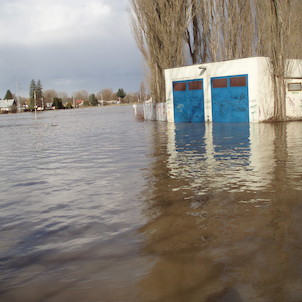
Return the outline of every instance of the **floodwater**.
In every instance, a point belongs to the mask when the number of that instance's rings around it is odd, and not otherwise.
[[[130,106],[76,110],[41,112],[35,122],[33,113],[0,116],[0,302],[76,302],[80,301],[99,302],[183,302],[302,301],[302,123],[272,124],[172,124],[157,122],[143,122],[135,120]]]

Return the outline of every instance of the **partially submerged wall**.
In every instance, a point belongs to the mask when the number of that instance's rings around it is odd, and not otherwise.
[[[175,68],[165,70],[166,92],[166,103],[154,103],[150,100],[143,104],[143,115],[145,120],[153,120],[174,122],[175,112],[174,114],[173,82],[180,81],[203,80],[204,107],[204,121],[213,122],[212,109],[212,103],[213,101],[211,81],[214,78],[247,75],[248,83],[248,113],[250,122],[259,122],[268,120],[273,116],[274,110],[274,96],[270,70],[269,59],[265,57],[254,57],[250,58],[194,65]],[[302,89],[298,90],[290,90],[288,84],[301,83],[302,88],[302,60],[290,60],[290,68],[287,77],[286,110],[288,119],[302,119]]]
[[[173,82],[178,81],[203,80],[204,104],[204,121],[213,121],[212,110],[212,98],[211,79],[217,77],[227,77],[247,74],[248,79],[249,122],[258,122],[265,121],[272,117],[274,112],[274,96],[270,70],[269,59],[265,57],[254,57],[242,59],[211,63],[201,64],[169,69],[165,70],[166,88],[167,120],[174,123],[174,115]],[[293,93],[291,92],[287,94],[287,116],[291,118],[302,118],[302,101],[299,93]],[[289,71],[289,77],[298,77],[302,78],[302,60],[290,60],[291,69]]]
[[[193,65],[165,70],[166,88],[166,97],[168,108],[171,113],[168,117],[168,122],[174,122],[173,95],[173,81],[182,81],[196,79],[202,79],[204,84],[204,113],[205,121],[213,121],[212,112],[212,102],[211,79],[217,77],[223,77],[247,74],[248,76],[249,113],[249,121],[252,122],[264,120],[268,118],[273,109],[272,95],[272,91],[269,85],[270,80],[267,59],[263,57],[252,57],[254,58],[249,58],[219,62]],[[258,77],[259,73],[261,73],[261,77]]]
[[[156,120],[161,121],[167,121],[167,116],[166,103],[156,103],[155,106],[155,116]]]
[[[150,101],[148,101],[143,104],[144,118],[146,120],[156,120],[155,105],[156,104]]]
[[[145,102],[145,103],[132,106],[134,107],[136,117],[140,119],[151,120],[163,121],[167,121],[167,116],[166,103],[154,103],[150,101]]]
[[[289,72],[288,76],[286,80],[286,114],[289,120],[293,120],[298,119],[302,119],[302,60],[291,60],[289,67]]]

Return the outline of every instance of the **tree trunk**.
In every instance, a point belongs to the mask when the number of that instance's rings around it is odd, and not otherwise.
[[[188,0],[131,0],[132,12],[132,24],[137,44],[145,59],[149,72],[149,83],[151,95],[155,102],[165,102],[164,69],[169,68],[182,66],[184,62],[184,38],[188,23]]]
[[[274,91],[274,113],[273,120],[276,121],[285,121],[286,119],[286,104],[285,100],[286,96],[284,78],[283,76],[272,75]]]

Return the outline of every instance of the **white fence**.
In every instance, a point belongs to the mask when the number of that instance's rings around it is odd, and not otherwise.
[[[141,119],[142,117],[145,121],[146,120],[167,121],[166,103],[154,103],[150,101],[145,102],[145,103],[132,106],[134,107],[136,117]]]

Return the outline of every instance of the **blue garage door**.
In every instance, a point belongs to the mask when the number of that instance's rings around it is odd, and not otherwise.
[[[174,110],[174,122],[204,122],[204,99],[203,84],[203,80],[191,80],[189,81],[181,81],[173,82],[173,88]]]
[[[248,88],[248,75],[241,75],[239,76],[219,77],[211,79],[212,105],[212,110],[213,122],[249,122],[249,111]]]

